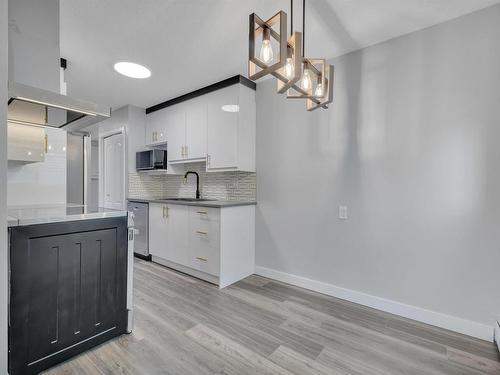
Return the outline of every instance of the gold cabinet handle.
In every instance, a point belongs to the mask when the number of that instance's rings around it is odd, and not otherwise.
[[[206,211],[197,211],[198,214],[205,214],[205,215],[209,213]]]
[[[166,218],[169,218],[169,206],[166,206]]]
[[[48,136],[46,133],[45,138],[45,153],[48,153]]]
[[[162,206],[162,217],[165,218],[165,206]]]
[[[208,261],[208,259],[203,257],[196,257],[197,260],[204,261],[204,262]]]
[[[202,231],[196,231],[196,233],[206,235],[209,233]]]

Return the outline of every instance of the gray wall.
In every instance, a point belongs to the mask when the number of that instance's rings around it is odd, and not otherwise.
[[[8,291],[7,244],[6,215],[7,189],[7,116],[6,112],[7,94],[8,62],[8,4],[7,0],[0,0],[0,373],[7,374],[7,295]]]
[[[297,275],[399,302],[493,326],[494,318],[500,316],[500,230],[500,51],[498,39],[500,34],[500,5],[449,22],[344,56],[334,61],[336,68],[335,102],[328,111],[306,112],[304,101],[288,100],[276,93],[274,78],[259,84],[257,99],[257,185],[258,209],[256,225],[257,265]],[[338,205],[348,205],[349,220],[338,220]]]

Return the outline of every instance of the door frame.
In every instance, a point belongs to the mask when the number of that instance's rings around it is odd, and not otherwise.
[[[128,166],[126,138],[126,131],[124,126],[119,128],[105,132],[99,132],[99,176],[100,174],[99,183],[99,207],[104,207],[104,183],[105,179],[104,168],[104,139],[116,135],[122,135],[124,145],[123,150],[123,182],[122,187],[124,200],[123,200],[121,209],[125,210],[126,206],[128,186],[128,176],[127,174]]]

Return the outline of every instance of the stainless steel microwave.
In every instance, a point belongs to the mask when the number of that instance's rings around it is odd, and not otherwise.
[[[165,150],[154,149],[154,150],[141,151],[136,153],[136,169],[139,170],[162,170],[160,169],[167,170],[167,151]]]

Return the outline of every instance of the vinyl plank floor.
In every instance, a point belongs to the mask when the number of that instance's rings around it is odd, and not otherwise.
[[[500,357],[493,344],[396,316],[380,311],[254,275],[223,290],[200,280],[152,263],[137,260],[134,265],[134,283],[135,325],[132,335],[124,335],[44,372],[47,375],[69,375],[73,374],[104,375],[115,374],[132,375],[208,375],[213,374],[258,375],[262,374],[305,375],[386,375],[394,374],[423,375],[500,375]]]

